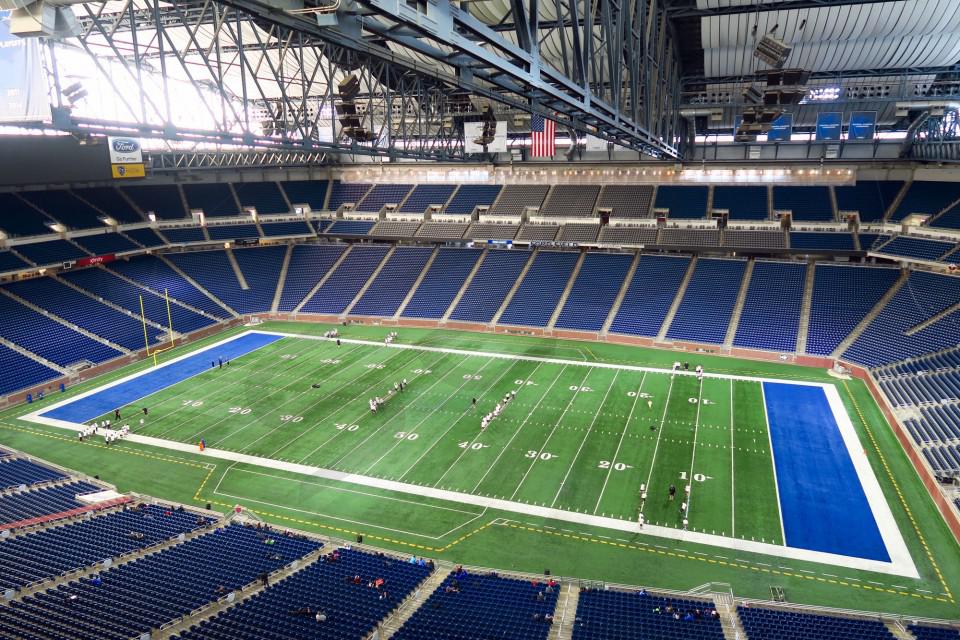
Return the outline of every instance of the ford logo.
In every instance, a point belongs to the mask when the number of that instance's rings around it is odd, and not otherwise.
[[[112,144],[113,150],[118,153],[131,153],[136,152],[140,148],[139,144],[136,140],[125,138],[112,140]]]

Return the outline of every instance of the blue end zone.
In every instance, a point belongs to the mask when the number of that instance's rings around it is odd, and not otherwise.
[[[85,423],[138,400],[210,369],[210,363],[220,358],[228,360],[237,358],[279,340],[282,336],[259,333],[248,333],[218,346],[206,349],[176,362],[156,368],[125,382],[40,414],[44,417],[76,423]]]
[[[891,560],[823,389],[819,387],[763,382],[776,471],[786,546],[886,562]]]

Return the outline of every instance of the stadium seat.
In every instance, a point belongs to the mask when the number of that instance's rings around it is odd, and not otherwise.
[[[397,247],[351,311],[352,315],[393,316],[424,268],[433,251],[433,248],[409,247]]]
[[[376,624],[392,612],[430,573],[429,568],[380,554],[372,554],[356,550],[339,549],[335,561],[326,556],[302,570],[271,586],[263,592],[185,632],[178,637],[182,640],[275,640],[361,640],[370,636]],[[327,618],[321,624],[315,620],[315,611],[323,611]],[[370,587],[368,583],[378,579],[384,580],[382,588]],[[310,609],[311,614],[295,615],[306,608]],[[352,582],[353,576],[361,576],[359,585]]]
[[[302,311],[316,313],[338,314],[343,312],[366,283],[390,248],[386,245],[354,245],[350,252],[335,271],[330,274],[326,281],[303,306]]]
[[[402,314],[402,317],[438,319],[442,317],[463,285],[483,251],[475,249],[441,248],[413,296]]]
[[[478,270],[451,316],[450,320],[456,320],[487,323],[491,321],[530,258],[531,252],[515,250],[490,250]]]
[[[484,185],[479,184],[475,185],[466,184],[459,187],[448,204],[445,209],[445,213],[456,214],[471,214],[478,206],[491,204],[495,201],[501,190],[501,185]]]
[[[793,352],[796,346],[807,266],[803,264],[757,260],[754,265],[743,309],[733,343],[736,346],[786,352]]]
[[[817,264],[814,276],[814,288],[810,312],[807,347],[807,353],[829,356],[843,340],[871,310],[898,278],[899,270],[892,268],[875,268],[852,265]]]
[[[292,311],[309,293],[342,254],[346,247],[342,245],[294,245],[278,309],[282,312]]]
[[[736,260],[699,259],[694,272],[667,333],[668,338],[676,340],[686,340],[719,344],[723,342],[738,294],[746,265],[746,261]]]
[[[575,329],[587,331],[599,331],[606,320],[612,305],[619,292],[633,259],[633,255],[623,254],[587,253],[583,263],[564,306],[557,319],[556,328]]]
[[[554,252],[544,251],[538,253],[499,321],[500,324],[542,327],[548,323],[567,284],[580,254],[569,252]]]
[[[689,266],[691,258],[666,256],[642,255],[625,296],[610,328],[610,332],[643,336],[657,336]]]
[[[603,640],[613,638],[628,640],[668,639],[673,640],[720,640],[725,637],[718,617],[711,614],[714,609],[712,602],[672,597],[662,597],[643,592],[631,592],[616,590],[584,589],[580,593],[572,636],[574,640]]]
[[[517,579],[488,575],[479,575],[465,572],[458,575],[450,574],[444,581],[414,613],[394,636],[392,640],[432,640],[439,637],[461,640],[486,640],[492,638],[507,640],[546,640],[552,625],[543,618],[555,612],[559,588]],[[542,600],[538,599],[538,593],[543,593]]]

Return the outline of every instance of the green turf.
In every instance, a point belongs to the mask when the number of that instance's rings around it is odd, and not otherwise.
[[[690,527],[726,536],[780,542],[781,532],[766,425],[759,383],[705,378],[702,388],[694,378],[476,356],[286,339],[150,397],[146,434],[192,443],[202,437],[211,446],[391,479],[632,520],[640,513],[640,484],[650,485],[643,511],[647,521],[680,527],[679,503],[667,500],[666,487],[693,478],[690,511]],[[770,586],[783,586],[790,601],[956,618],[954,596],[960,577],[958,549],[861,382],[838,387],[863,444],[871,453],[870,460],[922,576],[917,581],[628,534],[444,502],[125,443],[107,449],[98,443],[78,443],[61,431],[16,420],[27,408],[15,408],[0,415],[0,442],[104,478],[121,488],[224,509],[240,503],[279,523],[350,537],[360,532],[376,545],[480,565],[535,571],[548,567],[556,574],[683,589],[713,581],[730,583],[738,595],[768,598]],[[605,344],[401,328],[403,343],[668,368],[675,353]],[[794,379],[831,380],[823,371],[776,363],[758,363],[697,354],[709,371]],[[365,401],[373,394],[385,395],[395,380],[406,377],[411,385],[372,416]],[[510,389],[518,394],[484,434],[479,430],[479,417]],[[266,329],[318,334],[329,327],[291,323],[268,323]],[[387,328],[350,326],[345,336],[381,340]],[[930,552],[929,557],[891,482],[894,477]],[[142,362],[94,381],[98,384],[145,366]],[[67,393],[90,388],[86,382]]]

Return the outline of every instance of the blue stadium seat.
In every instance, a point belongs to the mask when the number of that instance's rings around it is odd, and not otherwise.
[[[681,257],[642,255],[625,296],[610,328],[611,332],[624,334],[656,337],[659,331],[682,282],[690,263],[690,257]]]
[[[807,267],[803,264],[757,260],[754,265],[744,305],[733,344],[742,347],[791,352],[795,351]]]
[[[159,257],[151,255],[143,255],[124,260],[115,261],[109,264],[108,269],[140,283],[161,294],[168,292],[170,297],[208,313],[218,318],[226,318],[230,315],[219,305],[198,289]]]
[[[471,214],[477,206],[484,205],[490,205],[495,201],[501,190],[501,185],[471,184],[464,184],[459,187],[447,206],[444,212],[452,214]]]
[[[0,250],[0,273],[16,271],[30,266],[28,263],[9,251]]]
[[[790,210],[794,220],[803,221],[833,221],[835,217],[828,187],[814,186],[773,186],[773,206],[775,210]]]
[[[281,567],[320,547],[319,543],[272,532],[266,533],[250,527],[232,525],[100,573],[96,579],[85,578],[24,598],[12,606],[0,608],[0,624],[27,626],[30,631],[46,637],[66,637],[87,640],[117,640],[139,636],[218,598],[217,587],[234,590],[252,582],[261,574]],[[273,539],[273,544],[264,544],[266,539]]]
[[[309,293],[342,254],[347,246],[341,244],[319,245],[295,245],[291,256],[278,310],[282,312],[292,311]]]
[[[144,348],[144,336],[142,324],[140,320],[120,312],[48,277],[10,283],[6,286],[10,291],[32,303],[90,332],[105,338],[128,349],[135,350]]]
[[[189,210],[202,209],[206,217],[223,217],[238,216],[240,212],[228,184],[222,183],[183,184],[183,191]]]
[[[250,182],[234,183],[234,190],[241,207],[254,207],[259,215],[281,214],[289,212],[290,208],[286,203],[277,183],[272,181],[264,182]]]
[[[43,242],[19,245],[15,248],[20,254],[39,266],[48,265],[74,260],[88,256],[89,254],[68,241],[63,239],[56,239]]]
[[[346,549],[336,550],[336,560],[329,555],[235,607],[191,629],[179,636],[183,640],[357,640],[368,637],[377,623],[388,615],[429,575],[429,568],[384,556]],[[327,615],[324,623],[317,623],[314,611],[322,611]],[[378,579],[385,581],[380,589],[367,584]],[[295,613],[308,608],[311,613],[300,615]],[[352,578],[360,576],[360,584],[354,584]]]
[[[40,235],[52,233],[48,225],[56,221],[44,214],[13,193],[0,193],[0,211],[2,215],[0,219],[0,226],[9,236],[23,236]]]
[[[952,204],[960,198],[960,183],[952,182],[922,181],[913,181],[908,187],[904,197],[890,215],[890,220],[899,221],[911,214],[935,215]]]
[[[307,180],[303,181],[285,181],[280,184],[288,199],[292,205],[303,204],[308,204],[312,211],[323,211],[328,189],[329,182],[325,180]],[[332,210],[336,210],[335,206]]]
[[[622,640],[722,640],[724,635],[719,617],[713,615],[714,609],[711,602],[671,597],[662,597],[643,592],[632,592],[613,590],[585,589],[580,593],[573,633],[573,640],[605,640],[615,638]]]
[[[418,185],[413,189],[400,209],[401,212],[414,213],[424,213],[429,205],[445,205],[455,189],[455,185],[437,184],[429,184],[425,185]]]
[[[791,232],[789,235],[791,249],[798,249],[836,251],[855,251],[854,239],[852,234],[848,232]]]
[[[960,629],[954,628],[928,626],[915,624],[911,624],[906,628],[915,636],[916,640],[960,640]]]
[[[119,187],[145,213],[155,213],[157,218],[175,220],[188,217],[188,213],[184,208],[179,189],[177,185],[137,185]]]
[[[104,560],[143,549],[207,525],[213,521],[182,510],[172,510],[165,506],[141,504],[136,507],[111,512],[86,520],[46,529],[6,541],[0,548],[0,589],[19,588],[40,580],[53,578],[67,572],[91,566]],[[131,536],[132,532],[142,534],[142,538]]]
[[[399,306],[422,271],[433,250],[429,248],[413,247],[397,247],[378,274],[350,312],[354,315],[390,316],[395,314]]]
[[[543,327],[548,323],[564,290],[568,283],[573,269],[579,257],[579,253],[542,251],[536,254],[533,262],[501,317],[499,324]]]
[[[24,458],[6,456],[0,459],[0,492],[24,485],[28,486],[63,479],[67,477],[65,473]]]
[[[531,252],[515,250],[489,250],[467,289],[449,319],[474,322],[490,322],[499,309],[508,293],[530,258]]]
[[[479,258],[483,251],[476,249],[441,248],[402,315],[404,317],[437,319],[442,318]]]
[[[697,219],[706,217],[706,211],[708,195],[708,186],[686,186],[660,185],[657,190],[654,208],[669,209],[669,217],[675,219]]]
[[[552,625],[543,618],[555,612],[559,588],[517,579],[495,576],[464,573],[450,574],[391,639],[394,640],[433,640],[439,638],[463,640],[546,640]]]
[[[555,327],[588,331],[600,331],[619,292],[633,259],[632,255],[624,254],[588,253],[585,258],[565,304],[557,319]]]
[[[818,355],[830,355],[843,340],[860,322],[894,283],[899,275],[898,269],[824,264],[817,264],[814,276],[814,288],[810,312],[807,346],[807,353]]]
[[[121,224],[143,222],[144,218],[140,214],[121,194],[115,187],[92,187],[90,188],[76,188],[72,190],[73,194],[81,198]]]
[[[0,378],[0,395],[5,395],[61,376],[59,372],[44,365],[15,351],[4,345],[0,345],[0,369],[6,373]]]
[[[768,189],[764,186],[714,186],[713,209],[725,209],[729,211],[729,219],[734,220],[765,220],[769,218],[768,201]]]
[[[960,312],[956,311],[909,335],[905,333],[953,305],[960,297],[960,277],[923,272],[912,272],[904,285],[863,332],[844,353],[843,357],[857,363],[872,367],[928,353],[957,345],[957,324],[960,320]]]
[[[385,184],[377,184],[373,186],[361,201],[357,203],[356,210],[366,212],[378,212],[387,204],[401,204],[413,188],[413,185],[407,184],[399,184],[387,183]]]
[[[238,224],[236,225],[229,225],[207,226],[207,231],[211,240],[222,240],[224,241],[231,240],[256,238],[260,237],[256,224]]]
[[[390,248],[386,245],[354,245],[350,252],[339,266],[328,278],[324,284],[305,304],[302,311],[316,313],[338,314],[343,312],[371,276]]]
[[[125,237],[119,233],[113,232],[102,233],[73,238],[74,241],[93,255],[104,255],[136,250],[141,249],[138,245]]]
[[[719,344],[723,342],[736,301],[746,265],[746,261],[734,260],[700,259],[690,280],[684,295],[667,333],[667,337],[676,340],[686,340]]]
[[[354,235],[366,235],[373,227],[375,223],[371,221],[355,220],[338,220],[325,229],[325,233],[333,234]]]
[[[358,204],[370,189],[372,185],[363,183],[345,183],[335,179],[332,184],[328,209],[332,212],[336,212],[340,206],[346,203],[351,203]]]
[[[313,235],[313,230],[306,221],[289,221],[285,222],[265,223],[260,224],[264,236],[269,237],[300,236]]]
[[[817,615],[790,611],[766,609],[755,607],[746,608],[741,606],[736,609],[749,639],[770,640],[894,640],[895,636],[888,630],[882,621],[833,616]]]
[[[58,514],[85,506],[75,496],[102,491],[102,488],[87,482],[78,481],[54,486],[47,486],[36,489],[9,494],[0,496],[0,524],[7,525],[36,518]]]
[[[205,242],[206,238],[202,227],[185,227],[183,228],[175,228],[161,229],[160,232],[172,243]]]
[[[70,191],[61,189],[21,192],[19,195],[39,209],[43,210],[50,216],[63,224],[70,229],[84,229],[102,227],[103,223],[99,219],[103,214],[84,201],[76,197]]]
[[[871,181],[858,181],[855,185],[845,186],[838,186],[834,188],[839,211],[858,211],[861,222],[873,222],[882,220],[886,212],[896,199],[904,184],[904,181]]]
[[[67,281],[93,294],[125,309],[139,318],[141,311],[141,300],[147,319],[163,327],[168,327],[172,316],[173,329],[183,334],[214,324],[213,320],[175,303],[168,305],[165,298],[131,284],[104,268],[95,267],[66,273],[61,276]]]
[[[4,295],[0,295],[0,334],[6,339],[61,366],[66,366],[83,361],[99,363],[121,356],[121,352],[82,334]]]
[[[898,236],[884,244],[874,248],[873,251],[884,254],[931,261],[937,261],[940,257],[953,250],[956,244],[952,242],[938,241],[914,237]]]

